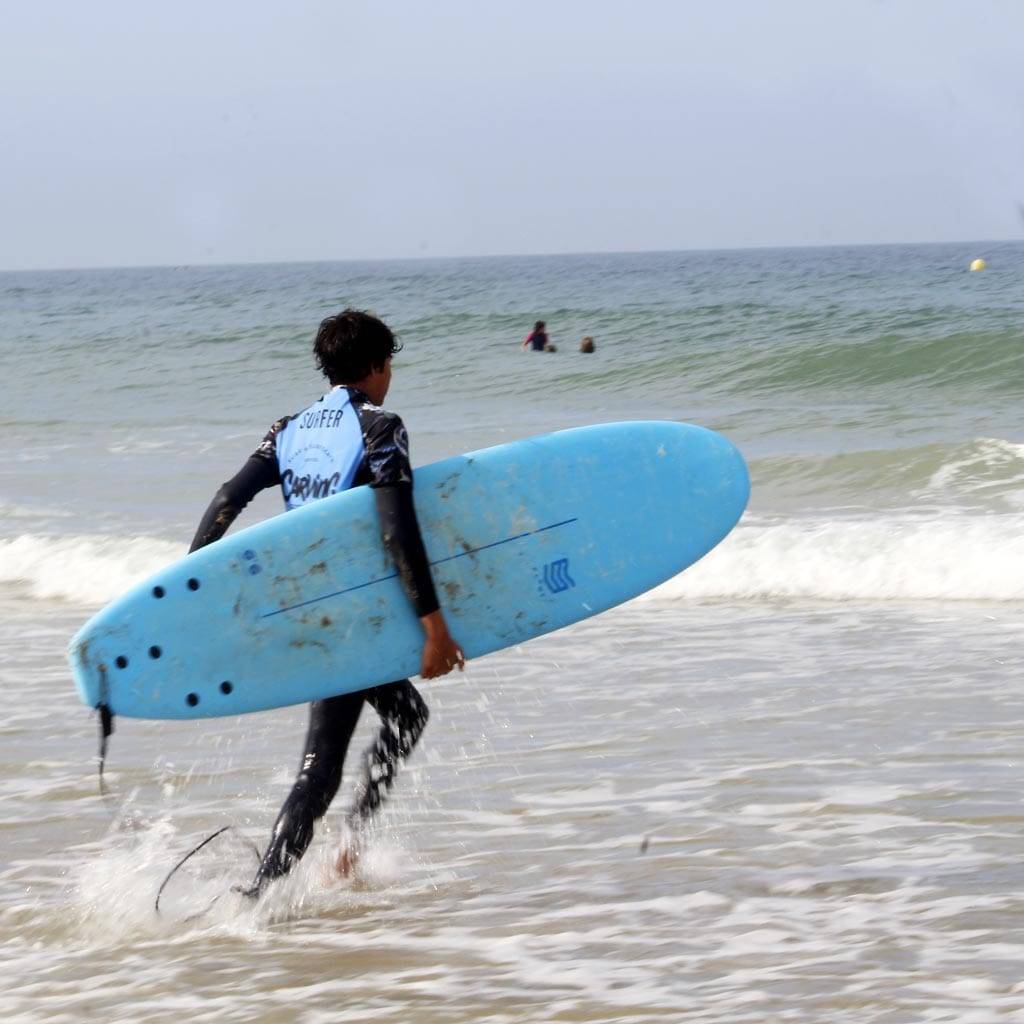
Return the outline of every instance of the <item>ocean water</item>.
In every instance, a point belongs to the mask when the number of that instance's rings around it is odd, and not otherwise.
[[[7,457],[0,461],[0,887],[0,1015],[6,1020],[552,1022],[995,1022],[1024,1020],[1024,650],[1024,243],[978,244],[0,274],[0,421]],[[98,606],[184,550],[212,493],[244,460],[272,421],[322,393],[309,350],[318,319],[348,304],[378,311],[403,338],[388,404],[406,419],[415,464],[548,430],[615,419],[665,418],[697,422],[727,434],[747,456],[754,482],[750,509],[734,533],[695,568],[626,606],[424,686],[434,716],[376,831],[357,881],[342,884],[330,872],[346,789],[299,870],[253,909],[225,891],[248,876],[296,767],[305,725],[303,708],[193,724],[118,720],[108,763],[109,800],[98,796],[94,717],[78,704],[63,656],[68,637]],[[518,344],[536,318],[546,319],[557,353],[523,353]],[[174,876],[153,910],[160,883],[189,848],[221,826],[233,825]],[[265,493],[244,513],[243,525],[278,512],[278,496]],[[583,333],[597,340],[593,356],[575,351]],[[369,739],[369,714],[352,752]],[[990,268],[967,273],[978,254]]]

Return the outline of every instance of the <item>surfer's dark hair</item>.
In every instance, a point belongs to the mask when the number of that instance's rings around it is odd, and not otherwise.
[[[402,348],[390,329],[378,318],[367,312],[348,308],[337,314],[327,317],[319,325],[313,348],[317,366],[333,385],[359,382],[375,370],[383,369],[387,359]]]

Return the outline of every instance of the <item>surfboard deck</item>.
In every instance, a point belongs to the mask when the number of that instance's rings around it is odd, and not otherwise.
[[[632,422],[577,428],[506,444],[437,462],[414,471],[415,504],[439,598],[452,633],[470,659],[529,640],[611,608],[663,582],[689,566],[722,540],[740,518],[749,494],[748,472],[740,453],[725,438],[701,427],[671,422]],[[414,675],[419,671],[423,633],[381,542],[375,502],[369,487],[358,487],[240,530],[168,566],[97,613],[73,638],[68,654],[80,697],[91,708],[105,702],[116,715],[183,719],[240,714],[319,699]]]

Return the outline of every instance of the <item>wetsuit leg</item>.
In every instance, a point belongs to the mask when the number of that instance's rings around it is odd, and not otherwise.
[[[344,760],[366,696],[365,692],[356,692],[314,702],[310,706],[309,726],[301,766],[292,789],[280,811],[273,829],[270,842],[251,885],[245,894],[256,897],[267,882],[288,873],[295,862],[302,857],[312,840],[314,823],[325,814],[340,785]]]
[[[366,691],[362,694],[368,703],[375,709],[382,719],[381,729],[374,741],[363,754],[362,769],[355,804],[348,817],[349,825],[355,829],[367,821],[379,808],[393,785],[399,764],[407,758],[418,740],[428,720],[429,710],[424,700],[407,678]]]

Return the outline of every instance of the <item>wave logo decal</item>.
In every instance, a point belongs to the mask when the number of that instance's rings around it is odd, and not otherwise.
[[[575,582],[569,573],[569,564],[567,558],[561,558],[545,565],[542,574],[544,583],[548,590],[554,594],[561,593],[576,586]]]

